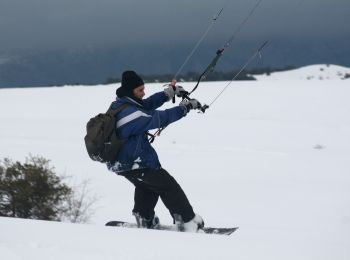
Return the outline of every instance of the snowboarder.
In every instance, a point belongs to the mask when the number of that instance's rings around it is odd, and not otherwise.
[[[150,228],[156,228],[159,224],[159,220],[154,211],[157,202],[160,197],[172,216],[175,223],[184,231],[196,231],[205,225],[200,215],[194,213],[193,209],[183,190],[173,177],[161,166],[156,152],[148,140],[148,131],[150,130],[164,127],[186,116],[189,111],[193,109],[199,109],[202,105],[195,99],[184,99],[179,105],[172,108],[161,111],[157,109],[176,95],[179,96],[186,91],[180,86],[170,85],[162,91],[143,99],[145,95],[145,87],[142,78],[133,71],[125,71],[122,75],[122,79],[121,86],[116,90],[117,98],[111,105],[112,110],[124,104],[129,104],[125,108],[116,115],[116,131],[119,138],[127,140],[123,146],[114,162],[107,163],[108,169],[119,175],[123,176],[135,186],[134,201],[135,203],[132,212],[135,217],[139,227]]]

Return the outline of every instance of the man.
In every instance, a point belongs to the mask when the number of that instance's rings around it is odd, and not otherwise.
[[[155,94],[144,100],[145,91],[144,82],[134,71],[125,71],[122,75],[122,85],[116,90],[117,98],[111,105],[113,109],[125,104],[129,105],[116,115],[116,130],[119,138],[127,140],[123,146],[114,162],[106,164],[110,170],[128,179],[135,187],[133,215],[135,216],[139,227],[152,228],[156,228],[159,223],[159,219],[155,215],[154,209],[160,197],[177,224],[185,231],[191,231],[195,232],[199,229],[204,226],[203,220],[199,215],[195,214],[184,192],[180,186],[176,181],[166,170],[162,168],[156,152],[148,141],[148,131],[154,129],[165,127],[170,124],[184,117],[190,110],[200,108],[200,104],[196,99],[184,100],[177,106],[163,111],[155,110],[167,101],[171,100],[175,95],[181,95],[184,90],[182,87],[169,85],[165,90]]]

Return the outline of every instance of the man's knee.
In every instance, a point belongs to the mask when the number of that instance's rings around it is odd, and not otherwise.
[[[173,176],[171,176],[168,172],[163,169],[162,168],[159,174],[160,178],[160,179],[164,188],[169,189],[177,189],[181,188],[180,186]]]

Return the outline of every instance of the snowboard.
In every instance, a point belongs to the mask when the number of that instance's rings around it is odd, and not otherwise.
[[[207,227],[202,228],[199,232],[196,233],[214,234],[219,235],[230,235],[238,229],[238,227],[228,228]],[[104,225],[109,226],[117,227],[130,228],[138,228],[137,224],[135,223],[126,222],[122,221],[111,221],[107,223]],[[182,232],[174,225],[160,225],[155,229],[152,230],[162,230],[169,231]]]

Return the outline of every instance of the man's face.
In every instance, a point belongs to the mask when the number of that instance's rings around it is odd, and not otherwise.
[[[145,88],[144,85],[142,85],[134,89],[133,90],[133,95],[137,98],[142,99],[145,95],[145,91],[144,93]]]

